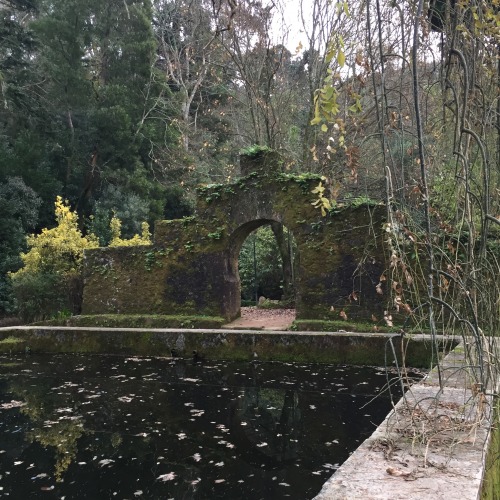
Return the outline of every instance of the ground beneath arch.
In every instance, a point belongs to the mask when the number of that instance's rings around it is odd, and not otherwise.
[[[236,329],[252,329],[275,330],[287,330],[295,319],[295,309],[262,309],[255,307],[241,307],[241,317],[230,323],[223,326],[223,328]]]

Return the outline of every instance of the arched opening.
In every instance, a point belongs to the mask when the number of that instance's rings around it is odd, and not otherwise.
[[[286,317],[282,313],[284,323],[289,318],[294,318],[295,296],[295,285],[298,256],[296,244],[291,231],[279,221],[267,219],[259,219],[242,225],[232,234],[229,252],[228,273],[226,280],[233,289],[232,297],[234,301],[232,318],[242,316],[243,320],[250,316],[258,320],[264,319],[264,315],[273,316],[265,311],[272,309],[285,309],[289,311]],[[260,314],[254,309],[259,306]],[[274,317],[280,316],[277,312]],[[249,312],[248,308],[254,308]]]
[[[238,268],[241,290],[241,306],[257,305],[259,299],[282,303],[280,304],[294,307],[294,259],[296,248],[292,233],[285,227],[278,223],[261,226],[250,234],[244,242],[239,254]]]

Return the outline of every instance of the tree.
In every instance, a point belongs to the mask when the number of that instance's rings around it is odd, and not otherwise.
[[[212,55],[217,47],[216,40],[213,36],[211,26],[213,19],[211,15],[210,5],[202,0],[192,0],[188,2],[181,0],[155,1],[155,26],[158,43],[159,59],[159,65],[165,73],[168,83],[175,93],[179,97],[182,139],[184,150],[189,151],[189,131],[192,120],[192,103],[204,84],[212,64]]]
[[[7,274],[17,271],[22,264],[19,254],[25,247],[25,238],[28,231],[34,229],[37,222],[41,200],[31,188],[27,187],[20,178],[7,178],[6,183],[0,183],[0,229],[0,317],[14,312],[14,307],[10,280]]]
[[[239,144],[246,146],[253,144],[279,149],[283,143],[283,139],[286,135],[286,127],[284,118],[289,110],[290,90],[287,86],[288,81],[286,72],[290,65],[290,52],[282,45],[276,45],[272,39],[271,30],[274,6],[265,6],[258,2],[241,2],[238,7],[231,30],[223,34],[222,38],[224,47],[232,62],[228,69],[231,73],[235,98],[230,109]]]
[[[338,102],[341,88],[349,84],[348,75],[326,79],[318,94],[318,119],[312,121],[328,131],[337,126],[346,139],[365,151],[358,160],[359,168],[366,165],[365,188],[369,193],[369,181],[378,176],[379,193],[384,179],[388,218],[387,229],[392,246],[391,263],[387,278],[393,284],[388,298],[388,308],[400,313],[403,308],[409,314],[407,322],[435,333],[460,332],[466,337],[474,339],[476,353],[469,364],[479,366],[477,384],[486,389],[489,379],[497,377],[496,348],[490,343],[486,351],[484,334],[495,335],[500,323],[498,242],[500,234],[500,194],[495,187],[500,179],[496,159],[500,158],[498,86],[500,71],[498,59],[500,13],[495,2],[458,2],[447,0],[432,2],[426,19],[423,0],[415,2],[365,2],[356,18],[362,29],[360,39],[366,41],[366,50],[353,56],[352,66],[361,62],[372,82],[366,80],[360,96],[361,111],[357,118],[357,130],[353,139],[347,136],[353,131],[340,125],[347,123]],[[339,47],[334,35],[329,44],[338,58]],[[348,64],[348,55],[344,54],[341,62]]]
[[[157,68],[162,72],[172,94],[172,98],[169,104],[170,110],[174,115],[172,120],[180,134],[181,154],[173,158],[181,177],[182,185],[187,189],[201,182],[225,181],[227,177],[233,175],[236,155],[231,149],[233,133],[225,115],[224,104],[231,99],[230,85],[226,68],[227,57],[222,49],[216,26],[218,21],[214,2],[203,0],[155,0],[154,28],[158,47]],[[172,153],[167,156],[172,159]]]

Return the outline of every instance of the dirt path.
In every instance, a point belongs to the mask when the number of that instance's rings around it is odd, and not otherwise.
[[[255,307],[241,307],[241,317],[230,323],[223,326],[223,328],[236,329],[252,329],[275,330],[285,330],[291,325],[295,318],[295,309],[259,309]]]

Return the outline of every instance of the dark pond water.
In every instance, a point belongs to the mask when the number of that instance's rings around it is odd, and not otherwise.
[[[318,493],[323,483],[385,417],[391,406],[388,394],[371,401],[388,381],[385,370],[377,368],[278,363],[194,362],[182,360],[101,356],[32,356],[26,357],[0,357],[0,497],[19,499],[216,499],[308,499]]]

